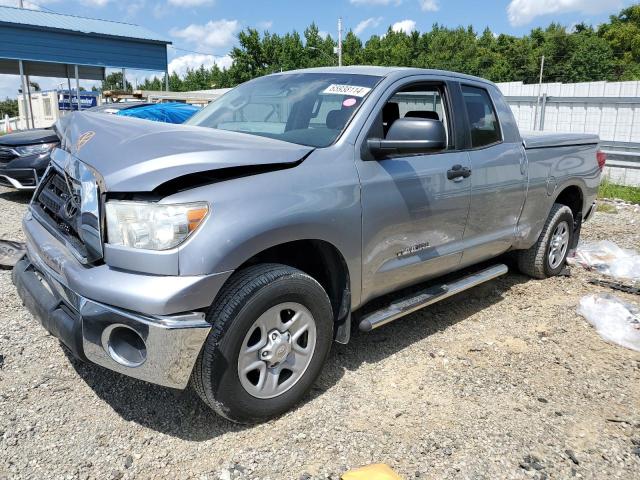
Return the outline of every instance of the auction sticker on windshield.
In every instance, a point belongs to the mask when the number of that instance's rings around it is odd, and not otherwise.
[[[327,94],[346,95],[359,97],[363,97],[371,91],[371,88],[367,87],[350,85],[332,84],[325,89],[322,93]]]

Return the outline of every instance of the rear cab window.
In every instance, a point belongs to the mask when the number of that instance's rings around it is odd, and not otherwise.
[[[469,122],[471,137],[472,148],[480,148],[499,143],[503,140],[495,109],[488,92],[485,89],[466,85],[462,85],[462,92]]]

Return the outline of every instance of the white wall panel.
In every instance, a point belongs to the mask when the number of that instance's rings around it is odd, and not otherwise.
[[[640,81],[610,82],[585,82],[572,84],[552,83],[543,84],[541,90],[548,97],[545,109],[543,130],[551,132],[582,132],[599,134],[602,140],[629,142],[640,142]],[[538,85],[534,84],[524,85],[521,81],[498,84],[512,108],[519,126],[524,130],[532,130],[538,91]],[[621,97],[639,99],[631,103],[617,103],[614,99]],[[566,101],[562,101],[563,97],[569,97]],[[521,97],[511,99],[508,97]]]

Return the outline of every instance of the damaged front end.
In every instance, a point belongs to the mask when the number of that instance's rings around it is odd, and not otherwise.
[[[100,202],[100,176],[92,169],[70,154],[60,149],[56,149],[52,152],[50,165],[34,195],[29,211],[50,233],[67,246],[70,252],[83,264],[89,264],[95,262],[103,257],[103,247],[101,231]]]
[[[181,275],[179,264],[180,245],[209,215],[209,204],[205,199],[187,204],[172,203],[167,198],[179,192],[212,183],[295,167],[314,149],[268,139],[258,142],[251,136],[194,127],[170,126],[149,122],[84,113],[69,115],[55,127],[62,141],[35,193],[23,223],[27,244],[27,253],[14,268],[13,279],[23,303],[50,333],[56,337],[76,356],[130,376],[169,387],[184,388],[201,347],[210,330],[204,314],[216,292],[220,290],[232,271]],[[114,218],[121,222],[129,222],[128,231],[140,236],[141,242],[119,241],[126,229],[117,223],[108,223],[108,210],[113,211],[117,203],[122,210]],[[156,217],[168,226],[156,236],[163,241],[151,242],[142,227],[154,229],[154,215],[146,216],[148,210],[161,211]],[[135,212],[143,217],[144,222],[130,219]],[[165,237],[167,232],[178,237],[174,243]]]
[[[74,356],[139,379],[175,388],[185,388],[198,353],[210,329],[210,324],[205,320],[203,310],[210,301],[210,291],[220,289],[229,275],[175,276],[141,274],[131,269],[121,270],[104,262],[100,213],[100,183],[93,172],[63,152],[58,151],[23,220],[27,253],[13,268],[13,281],[24,304],[50,334],[56,337]]]

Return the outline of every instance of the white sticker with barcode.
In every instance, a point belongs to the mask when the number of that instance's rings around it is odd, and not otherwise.
[[[322,93],[326,94],[345,95],[353,96],[358,97],[363,97],[371,91],[371,88],[367,87],[350,85],[332,84],[325,89]]]

